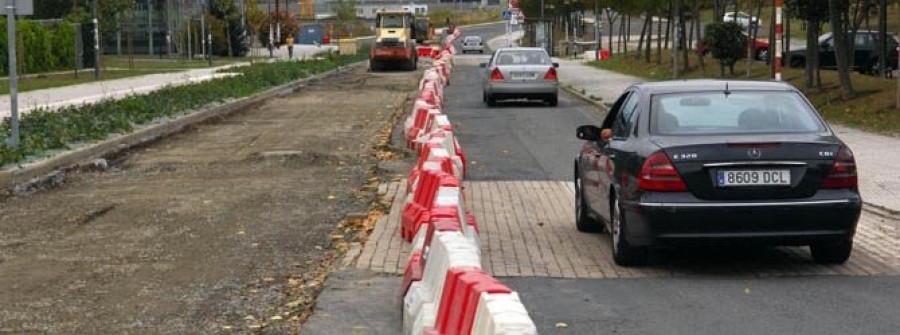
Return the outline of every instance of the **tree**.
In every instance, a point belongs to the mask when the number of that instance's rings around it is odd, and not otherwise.
[[[795,0],[789,3],[791,13],[797,17],[806,21],[807,41],[806,49],[807,53],[805,62],[804,83],[806,88],[813,87],[815,81],[816,86],[821,87],[821,77],[818,75],[819,71],[819,52],[808,52],[811,50],[819,50],[818,39],[824,18],[828,17],[829,13],[828,4],[821,0]],[[794,60],[788,59],[788,61],[791,66],[800,65],[790,63]]]
[[[842,16],[841,0],[828,0],[829,16],[833,36],[835,56],[837,65],[840,84],[841,88],[846,98],[855,94],[849,72],[850,68],[850,45],[849,45],[846,22]]]
[[[357,29],[358,21],[356,10],[356,0],[337,0],[332,4],[335,11],[335,24],[338,28],[340,37],[352,36],[354,31]]]
[[[745,51],[743,47],[747,41],[747,37],[743,34],[740,26],[734,22],[714,22],[706,25],[705,35],[703,40],[705,45],[711,53],[712,57],[718,60],[720,65],[720,73],[723,78],[725,75],[725,67],[729,68],[730,75],[734,75],[734,66],[737,61],[743,57]]]

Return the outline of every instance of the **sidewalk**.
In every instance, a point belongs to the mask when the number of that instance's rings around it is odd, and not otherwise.
[[[853,151],[856,157],[859,175],[859,188],[865,202],[869,205],[900,214],[900,172],[897,168],[900,164],[900,138],[871,133],[840,125],[832,125],[833,130]],[[602,98],[602,103],[613,103],[620,93],[630,85],[646,81],[642,78],[630,76],[596,68],[577,61],[561,59],[559,69],[561,85],[570,85],[577,91],[584,90],[584,96],[597,96]]]
[[[177,86],[232,75],[227,73],[215,73],[221,69],[250,63],[236,63],[218,67],[193,69],[179,72],[152,74],[119,79],[80,84],[18,93],[18,103],[19,115],[24,115],[37,108],[45,108],[54,109],[66,106],[90,103],[108,99],[122,98],[128,95],[145,93],[169,86]],[[324,51],[337,49],[332,46],[295,45],[294,52],[295,59],[305,58]],[[10,95],[0,95],[0,120],[10,116]],[[287,48],[283,47],[275,52],[276,59],[287,59],[288,55]],[[260,50],[260,55],[268,55],[268,50]]]

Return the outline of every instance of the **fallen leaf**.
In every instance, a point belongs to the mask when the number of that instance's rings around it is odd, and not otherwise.
[[[245,231],[241,230],[236,233],[238,235],[245,235]]]
[[[295,301],[288,302],[286,305],[286,307],[291,308],[295,308],[301,305],[302,301],[300,300],[293,300]]]
[[[221,328],[224,330],[232,330],[233,328],[233,327],[229,325],[226,325]]]
[[[264,280],[262,281],[267,282],[273,282],[276,280],[272,277],[266,277],[262,279]]]
[[[212,200],[205,200],[204,199],[203,204],[211,204],[212,202]]]
[[[749,286],[745,286],[743,291],[745,295],[750,295],[751,293],[751,288]]]
[[[257,319],[252,315],[248,315],[244,317],[244,320],[250,321],[255,320]]]
[[[330,195],[326,198],[329,200],[333,200],[337,198],[337,197],[333,195]]]
[[[558,328],[566,328],[569,326],[565,323],[556,323],[555,327]]]
[[[283,319],[281,316],[277,315],[270,317],[270,320],[279,321]]]

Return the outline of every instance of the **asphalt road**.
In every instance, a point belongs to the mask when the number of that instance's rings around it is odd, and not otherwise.
[[[735,272],[712,272],[685,277],[626,279],[558,279],[534,277],[500,278],[518,291],[542,334],[638,333],[643,334],[746,334],[769,333],[812,334],[831,333],[896,333],[900,326],[896,311],[900,310],[900,277],[801,276],[782,278]],[[468,60],[473,65],[457,65],[446,94],[449,105],[444,109],[457,128],[460,144],[465,149],[470,161],[468,180],[571,180],[572,159],[579,146],[573,131],[580,124],[600,122],[600,114],[585,102],[561,92],[559,107],[551,108],[539,103],[514,103],[488,109],[481,101],[480,71],[475,60]],[[672,255],[683,268],[703,267],[710,257],[706,251]],[[717,250],[716,262],[738,262],[748,256],[741,250]],[[563,322],[566,327],[556,327]]]

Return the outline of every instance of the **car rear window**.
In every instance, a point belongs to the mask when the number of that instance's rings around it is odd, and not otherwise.
[[[825,131],[825,126],[815,112],[798,93],[779,91],[733,91],[727,94],[721,91],[653,95],[651,103],[651,132],[655,134],[674,135],[708,135],[751,133],[811,133]]]
[[[496,64],[499,65],[547,65],[551,64],[550,58],[544,50],[516,50],[514,51],[507,51],[501,52],[498,56]]]
[[[466,37],[464,40],[465,43],[474,42],[481,42],[481,38],[476,36],[469,36],[471,37]]]

